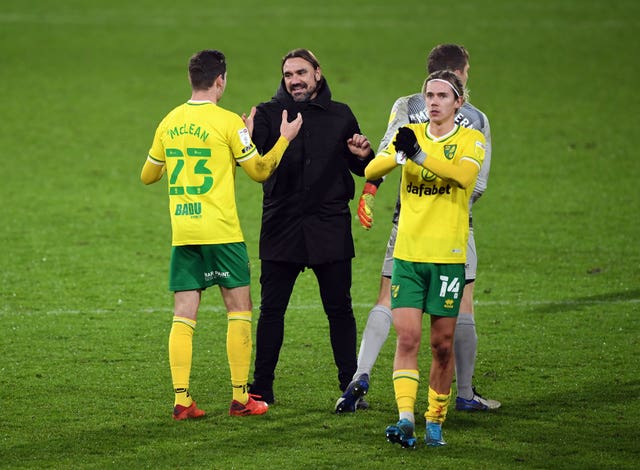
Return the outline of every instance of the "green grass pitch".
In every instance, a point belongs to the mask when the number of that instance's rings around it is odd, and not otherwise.
[[[337,468],[636,468],[640,459],[640,221],[637,94],[640,5],[633,0],[570,0],[449,2],[364,0],[311,2],[118,0],[62,0],[58,2],[4,0],[0,9],[0,144],[2,167],[0,240],[0,468]],[[228,55],[228,86],[221,105],[240,114],[272,96],[278,86],[280,58],[294,47],[308,47],[316,53],[336,100],[348,103],[376,147],[396,97],[418,91],[424,78],[426,53],[439,42],[461,42],[471,51],[470,100],[490,116],[493,141],[493,164],[487,192],[473,211],[480,260],[475,303],[479,345],[475,382],[482,394],[501,400],[504,406],[493,415],[451,412],[443,430],[448,447],[407,452],[384,441],[384,428],[398,419],[390,377],[395,339],[392,333],[372,374],[369,411],[343,417],[331,413],[339,392],[314,274],[305,271],[296,285],[287,317],[286,334],[275,386],[278,402],[264,417],[228,418],[230,391],[225,350],[225,315],[218,291],[206,292],[195,338],[191,391],[210,417],[197,423],[171,421],[172,392],[166,351],[173,296],[166,290],[170,237],[165,185],[143,186],[138,177],[157,124],[167,111],[190,97],[186,71],[188,56],[203,48],[219,48]],[[360,334],[377,294],[379,271],[389,231],[398,175],[394,173],[378,192],[374,228],[367,233],[353,220],[356,249],[352,295]],[[257,244],[259,231],[261,188],[240,171],[237,180],[239,210],[253,266],[254,321],[259,300]],[[427,405],[424,379],[416,408],[418,419]],[[425,379],[430,356],[424,347],[421,362]]]

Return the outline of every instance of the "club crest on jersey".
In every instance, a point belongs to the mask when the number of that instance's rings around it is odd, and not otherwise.
[[[435,180],[437,176],[435,174],[424,168],[423,168],[421,172],[421,176],[424,181],[431,181]]]
[[[444,156],[449,160],[453,159],[455,155],[455,153],[457,149],[457,144],[449,144],[444,146]]]

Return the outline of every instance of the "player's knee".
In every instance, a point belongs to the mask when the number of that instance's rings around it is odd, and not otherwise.
[[[453,355],[453,340],[447,340],[431,344],[432,356],[436,362],[440,364],[444,367],[448,364],[451,359]]]
[[[406,354],[417,353],[419,349],[420,341],[420,336],[412,331],[408,331],[402,333],[398,332],[397,341],[397,347],[399,351]]]

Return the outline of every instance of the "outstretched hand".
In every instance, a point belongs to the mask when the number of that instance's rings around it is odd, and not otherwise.
[[[303,121],[301,113],[298,113],[296,117],[293,121],[289,122],[288,119],[288,113],[285,108],[282,113],[282,120],[281,124],[280,129],[281,136],[285,137],[290,143],[297,135],[302,125]]]

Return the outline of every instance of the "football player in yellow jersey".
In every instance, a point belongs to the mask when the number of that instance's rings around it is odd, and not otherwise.
[[[386,437],[391,442],[414,448],[416,444],[414,408],[419,384],[418,355],[422,334],[422,313],[430,314],[430,340],[432,357],[430,371],[425,441],[428,446],[445,446],[442,436],[442,426],[448,410],[454,368],[453,339],[465,278],[464,266],[468,233],[468,215],[469,199],[484,158],[484,136],[478,131],[461,127],[454,122],[455,115],[464,102],[464,88],[459,78],[452,71],[442,70],[429,75],[424,84],[423,90],[430,119],[429,123],[407,125],[398,129],[394,141],[381,151],[365,170],[367,180],[380,178],[399,165],[403,165],[401,185],[401,205],[391,284],[391,303],[393,323],[397,333],[397,344],[394,362],[393,382],[400,420],[396,424],[386,428]]]
[[[235,168],[239,164],[254,181],[265,181],[277,166],[290,141],[296,136],[302,124],[301,114],[288,123],[287,111],[283,112],[279,138],[272,150],[262,156],[257,151],[241,117],[216,105],[224,93],[227,82],[225,55],[218,50],[204,50],[192,55],[189,64],[189,75],[192,91],[191,99],[170,112],[159,125],[141,175],[143,184],[156,183],[167,172],[172,234],[172,252],[169,277],[169,289],[174,292],[174,315],[169,340],[169,359],[175,396],[172,419],[181,420],[203,417],[206,413],[195,405],[189,390],[193,336],[202,293],[208,287],[218,284],[227,312],[227,351],[233,395],[229,412],[231,416],[263,415],[269,408],[265,402],[253,399],[246,390],[252,349],[250,279],[249,260],[237,213],[235,198]]]

